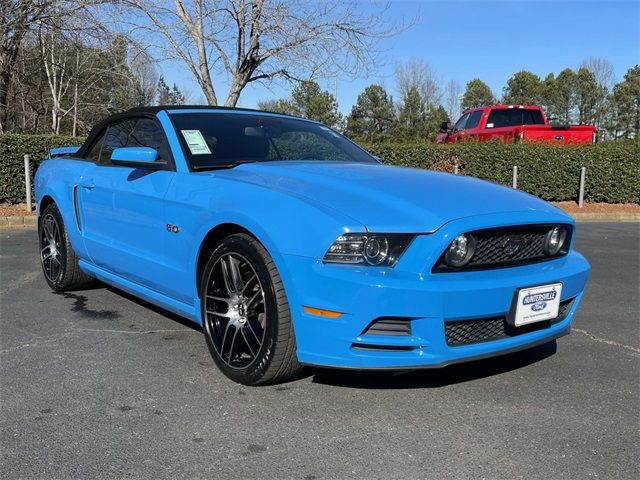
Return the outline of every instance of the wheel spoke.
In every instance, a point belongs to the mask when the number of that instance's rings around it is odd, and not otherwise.
[[[242,336],[245,342],[251,353],[252,357],[255,357],[257,352],[255,351],[245,333],[245,328],[241,328],[243,329],[240,329]]]
[[[229,350],[228,359],[228,363],[231,364],[235,356],[235,349],[237,336],[240,329],[236,327],[235,329],[234,327],[234,331]]]
[[[235,292],[231,279],[227,263],[224,258],[221,258],[220,261],[223,279],[227,293],[231,294]]]
[[[52,236],[53,242],[57,245],[58,245],[58,241],[59,235],[57,222],[53,221],[52,222]]]
[[[258,335],[258,333],[257,328],[253,325],[251,316],[247,318],[247,322],[248,328],[259,344],[263,343],[262,342],[262,338],[260,338],[264,335]]]
[[[50,243],[54,240],[52,226],[51,227],[52,222],[51,218],[46,218],[44,222],[44,228],[45,236],[47,240]]]
[[[245,283],[243,288],[241,292],[241,295],[245,295],[247,291],[251,291],[255,286],[258,282],[256,274],[252,274],[252,275]]]
[[[208,295],[206,295],[206,298],[211,300],[223,302],[227,304],[229,304],[231,303],[231,299],[227,297],[228,298],[223,297]]]
[[[261,288],[259,288],[252,297],[248,300],[247,305],[249,309],[254,310],[259,304],[259,300],[262,299],[262,295],[263,293]]]
[[[227,342],[228,336],[233,328],[234,330],[235,328],[236,327],[232,327],[232,323],[233,322],[229,321],[226,326],[222,337],[222,341],[220,345],[220,352],[222,357],[224,354],[225,349],[225,345]]]
[[[240,267],[240,260],[237,259],[229,255],[229,260],[231,279],[236,293],[241,293],[244,289],[244,283],[241,276]]]

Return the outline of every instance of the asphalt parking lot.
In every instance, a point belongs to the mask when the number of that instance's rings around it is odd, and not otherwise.
[[[38,261],[35,230],[1,230],[0,416],[1,478],[319,478],[596,478],[640,479],[639,414],[640,410],[639,223],[580,223],[576,247],[590,260],[593,270],[587,293],[575,320],[573,333],[553,344],[501,358],[434,371],[403,373],[348,373],[326,370],[310,370],[300,379],[284,385],[253,388],[233,384],[215,369],[200,331],[189,322],[109,288],[54,295],[43,281]]]

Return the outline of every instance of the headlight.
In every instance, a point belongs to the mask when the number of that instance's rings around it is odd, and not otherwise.
[[[403,234],[356,234],[348,233],[340,236],[330,247],[323,259],[323,263],[361,264],[375,266],[394,266],[413,239],[415,235]]]
[[[476,248],[476,240],[474,236],[470,234],[463,234],[456,237],[452,242],[446,252],[444,258],[446,263],[450,266],[455,268],[459,268],[467,264],[471,260]]]
[[[562,227],[555,227],[547,233],[545,238],[543,250],[546,255],[553,256],[559,253],[563,249],[565,242],[567,238],[567,229]]]

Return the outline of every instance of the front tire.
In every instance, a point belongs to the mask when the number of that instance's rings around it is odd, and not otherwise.
[[[45,279],[50,287],[55,291],[77,290],[89,287],[95,283],[94,279],[83,272],[78,265],[78,258],[73,249],[60,212],[56,204],[52,203],[45,208],[39,220],[39,236],[40,258]]]
[[[262,245],[251,236],[244,234],[234,234],[224,239],[210,255],[203,273],[200,296],[204,335],[211,354],[217,366],[228,378],[245,385],[258,385],[281,382],[297,374],[301,369],[296,356],[296,344],[289,306],[283,284],[272,258]]]

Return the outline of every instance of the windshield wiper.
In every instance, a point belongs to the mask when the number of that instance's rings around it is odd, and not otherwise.
[[[242,161],[236,161],[231,163],[225,164],[221,164],[199,165],[194,165],[191,170],[198,171],[214,170],[223,169],[228,169],[233,168],[239,165],[247,163],[256,163],[256,160],[246,160]]]

